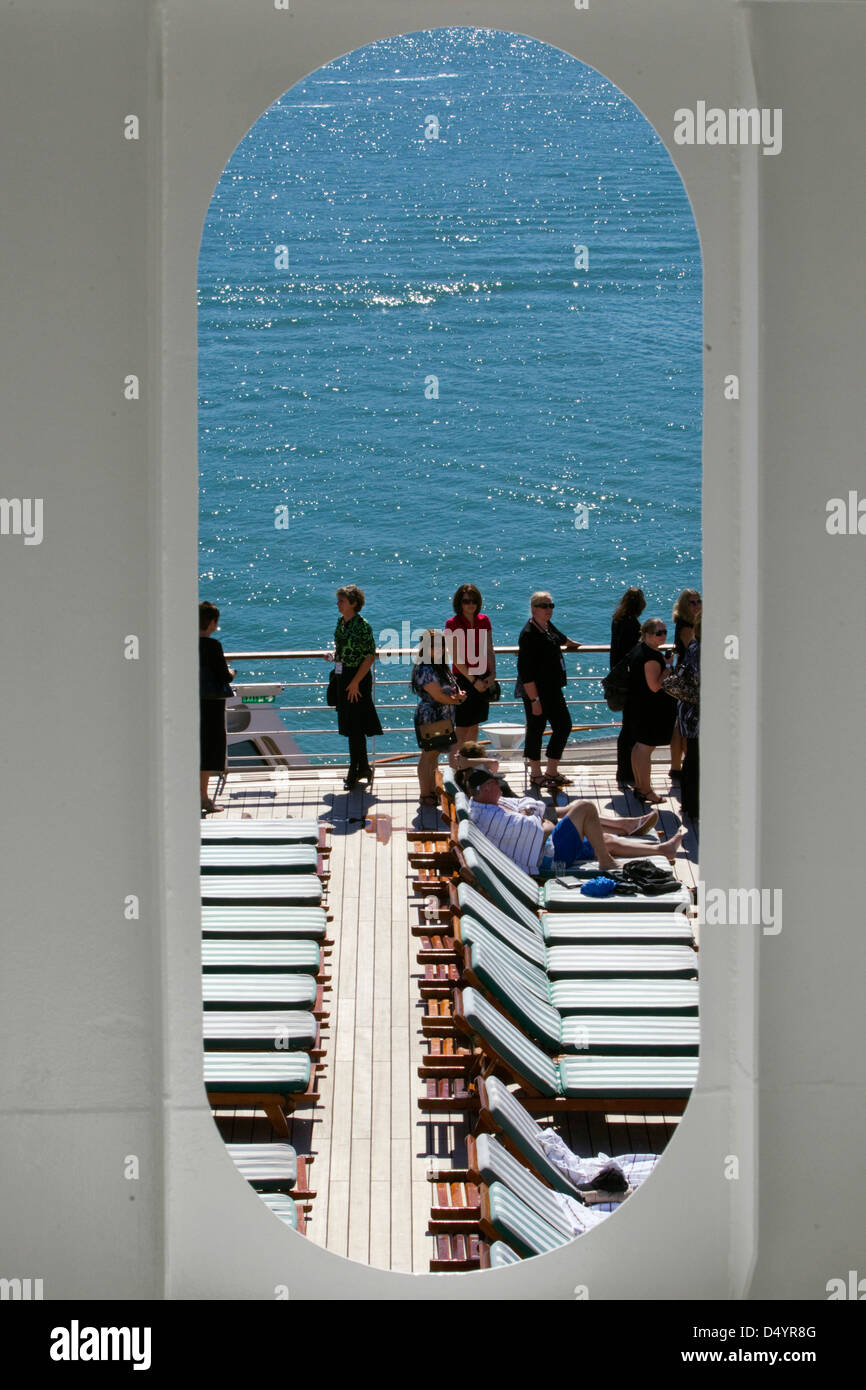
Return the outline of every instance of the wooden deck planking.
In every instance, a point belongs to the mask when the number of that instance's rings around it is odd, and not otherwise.
[[[426,1272],[434,1248],[426,1232],[430,1205],[428,1169],[462,1165],[468,1122],[463,1113],[423,1116],[416,1106],[423,1087],[416,1070],[427,1047],[420,1028],[423,1009],[418,991],[417,938],[410,935],[410,924],[418,922],[424,896],[413,893],[405,830],[443,828],[435,810],[418,811],[414,768],[377,778],[374,796],[342,792],[341,779],[315,772],[273,782],[232,778],[221,800],[229,817],[316,818],[332,822],[329,887],[324,904],[334,918],[327,930],[335,945],[326,963],[332,989],[324,997],[332,1018],[321,1029],[325,1056],[320,1075],[321,1102],[315,1111],[298,1111],[290,1119],[290,1140],[300,1153],[314,1154],[310,1180],[317,1193],[310,1216],[307,1237],[336,1253],[394,1270]],[[661,1150],[676,1127],[676,1118],[575,1113],[555,1119],[568,1143],[580,1154]],[[593,798],[601,811],[637,815],[645,808],[617,786],[611,765],[568,768],[575,782],[568,795]],[[262,1114],[238,1111],[219,1115],[219,1130],[228,1142],[267,1142],[275,1137]],[[675,864],[675,873],[691,887],[698,879],[693,834]],[[363,817],[371,812],[391,816],[392,833],[388,845],[364,830]],[[680,822],[678,801],[667,798],[660,806],[660,832],[668,835]],[[660,764],[652,783],[660,795],[668,796],[669,782]],[[509,769],[513,786],[519,786],[519,771]]]

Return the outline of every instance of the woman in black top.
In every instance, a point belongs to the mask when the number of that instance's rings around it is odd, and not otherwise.
[[[631,587],[625,593],[613,615],[611,626],[610,653],[610,669],[617,665],[640,641],[640,627],[639,618],[647,603],[641,588]],[[621,729],[617,742],[617,781],[631,786],[632,780],[631,751],[634,741],[633,735],[628,723],[626,710],[623,710]]]
[[[702,611],[702,603],[700,595],[695,589],[685,589],[679,596],[673,608],[675,657],[677,664],[683,661],[690,645],[695,636],[696,626]],[[675,727],[671,740],[671,754],[670,773],[673,781],[680,778],[685,748],[685,740],[678,727]]]
[[[676,701],[661,689],[661,681],[669,661],[659,649],[665,641],[667,630],[662,619],[648,619],[641,628],[641,642],[631,662],[629,691],[626,706],[635,742],[631,752],[636,796],[653,804],[662,800],[651,788],[651,757],[655,747],[670,743],[676,712]]]
[[[567,680],[562,650],[577,651],[581,647],[555,627],[550,619],[555,604],[547,591],[533,593],[531,600],[531,617],[520,633],[517,667],[518,678],[515,694],[522,696],[526,715],[525,758],[529,764],[531,785],[537,789],[545,785],[557,788],[567,785],[566,779],[558,774],[558,765],[573,725],[562,690]],[[541,770],[541,742],[547,722],[552,727],[547,749],[547,767],[543,776]]]
[[[338,677],[337,708],[339,733],[349,740],[349,767],[344,783],[345,790],[353,790],[360,781],[365,781],[371,790],[374,775],[369,763],[366,738],[382,734],[382,728],[373,702],[371,670],[376,658],[375,638],[369,622],[359,616],[365,601],[365,595],[358,585],[351,584],[338,588],[336,595],[340,616],[334,634],[335,652],[327,658],[335,662],[335,673]]]
[[[201,810],[206,813],[221,809],[208,797],[208,782],[211,775],[219,777],[225,772],[227,747],[225,717],[225,706],[230,683],[236,673],[227,666],[220,642],[212,636],[218,625],[219,610],[210,602],[202,602],[199,606],[200,723],[200,790]]]

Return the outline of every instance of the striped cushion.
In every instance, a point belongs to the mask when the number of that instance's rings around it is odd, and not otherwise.
[[[534,1170],[556,1190],[575,1196],[577,1190],[571,1182],[548,1158],[540,1142],[540,1127],[508,1089],[504,1082],[495,1077],[490,1077],[483,1083],[487,1097],[487,1109],[492,1121],[530,1163]]]
[[[291,1189],[297,1184],[298,1166],[297,1155],[292,1146],[286,1143],[265,1143],[261,1144],[227,1144],[226,1150],[240,1173],[246,1180],[261,1190],[277,1188]]]
[[[207,874],[201,875],[201,898],[203,903],[232,905],[242,902],[280,905],[319,905],[322,897],[322,883],[315,875],[269,874]]]
[[[546,1186],[516,1158],[508,1152],[496,1138],[488,1135],[479,1135],[476,1141],[476,1150],[480,1177],[489,1185],[500,1181],[539,1216],[567,1239],[574,1239],[573,1227],[564,1213],[556,1193]],[[586,1229],[599,1223],[587,1214]],[[582,1213],[575,1213],[575,1218],[578,1222]]]
[[[563,1058],[558,1066],[564,1095],[577,1098],[586,1096],[635,1098],[687,1097],[695,1085],[699,1060],[695,1057],[630,1057],[625,1058],[609,1057]]]
[[[274,970],[318,974],[320,967],[320,949],[314,942],[281,939],[271,940],[238,940],[231,938],[202,940],[202,963],[204,971],[257,971]]]
[[[201,821],[201,839],[203,843],[274,844],[278,843],[297,844],[317,844],[321,828],[318,821],[310,819],[260,820],[262,819],[216,821],[205,819]]]
[[[535,965],[544,967],[546,952],[540,933],[540,925],[535,918],[536,928],[527,929],[525,925],[519,923],[505,911],[489,901],[472,886],[460,883],[457,890],[459,904],[462,912],[469,912],[479,922],[507,942],[509,946]]]
[[[261,1194],[261,1201],[277,1216],[292,1229],[297,1231],[298,1227],[297,1210],[294,1201],[289,1197],[275,1192],[275,1194]]]
[[[491,1220],[496,1229],[514,1249],[526,1257],[542,1254],[561,1247],[572,1239],[553,1228],[501,1183],[493,1183],[488,1190],[488,1200]]]
[[[312,976],[301,974],[237,974],[209,973],[202,977],[204,1009],[210,1009],[297,1008],[310,1010],[314,1007],[317,996],[317,982]]]
[[[309,1084],[311,1072],[310,1057],[302,1053],[240,1052],[226,1052],[215,1051],[203,1053],[205,1088],[210,1093],[225,1091],[273,1092],[277,1094],[288,1094],[306,1091]]]
[[[572,1015],[561,1021],[561,1051],[611,1055],[636,1055],[697,1054],[699,1046],[699,1021],[694,1017],[591,1015]]]
[[[475,989],[469,988],[462,992],[463,1015],[471,1029],[494,1049],[499,1056],[542,1095],[553,1096],[561,1095],[558,1068],[545,1053],[510,1022]]]
[[[504,1241],[494,1241],[489,1248],[490,1268],[499,1268],[520,1262],[521,1257],[515,1252]]]
[[[318,907],[240,906],[210,906],[202,907],[202,929],[205,936],[231,935],[300,937],[320,941],[327,933],[327,917],[325,911]]]
[[[299,1009],[268,1010],[264,1009],[242,1010],[218,1010],[208,1009],[203,1012],[203,1036],[205,1049],[238,1050],[248,1048],[255,1050],[309,1051],[315,1046],[317,1035],[317,1023],[312,1013]]]
[[[503,957],[482,940],[476,939],[470,949],[472,971],[481,986],[520,1026],[532,1038],[549,1052],[557,1054],[561,1051],[562,1020],[560,1015],[546,1000],[527,988],[521,975],[511,969]]]
[[[635,944],[674,943],[690,944],[694,938],[690,921],[681,913],[632,911],[628,912],[564,913],[542,913],[540,919],[542,934],[547,945],[608,943]]]
[[[455,787],[455,791],[452,799],[458,823],[466,822],[469,818],[469,799],[462,791]]]
[[[472,848],[466,848],[463,852],[463,857],[468,868],[479,885],[506,914],[519,924],[540,937],[541,929],[536,911],[512,892],[509,881],[504,879],[483,859]]]
[[[239,871],[260,874],[275,874],[315,873],[318,861],[318,851],[314,845],[262,845],[254,844],[230,845],[202,843],[200,854],[201,872],[213,874],[235,873]]]
[[[443,791],[449,800],[453,800],[455,794],[459,789],[456,780],[454,772],[448,765],[444,765],[439,769],[441,778]]]
[[[684,884],[680,884],[676,890],[659,896],[619,896],[615,894],[607,899],[593,898],[582,894],[577,887],[565,888],[552,880],[545,884],[541,893],[541,906],[550,911],[565,912],[612,911],[633,913],[637,911],[670,912],[678,908],[691,905],[691,894]],[[654,863],[670,869],[668,861],[660,856],[647,856],[645,862]]]
[[[642,946],[617,945],[607,946],[561,946],[550,948],[547,953],[546,968],[551,979],[558,977],[604,976],[613,978],[665,976],[691,978],[697,975],[697,956],[690,947],[660,945]]]
[[[696,1014],[698,1010],[698,985],[696,981],[668,978],[646,979],[560,979],[552,981],[550,987],[550,1001],[562,1015],[605,1012],[611,1014],[647,1013],[651,1014],[676,1013]]]

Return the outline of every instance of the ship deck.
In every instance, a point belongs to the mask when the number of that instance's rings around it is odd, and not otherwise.
[[[373,793],[342,790],[343,768],[229,774],[217,818],[316,818],[330,825],[330,872],[325,899],[333,947],[327,961],[331,990],[324,996],[330,1016],[322,1031],[323,1060],[317,1106],[289,1117],[289,1140],[299,1153],[313,1156],[309,1183],[315,1191],[305,1228],[307,1238],[337,1254],[378,1267],[404,1272],[428,1272],[435,1242],[427,1233],[431,1202],[430,1171],[465,1165],[465,1138],[471,1118],[462,1113],[423,1115],[417,1104],[423,1085],[417,1070],[429,1045],[421,1030],[424,1005],[418,988],[424,969],[415,962],[419,943],[410,928],[419,921],[425,896],[415,891],[407,850],[407,831],[446,829],[436,808],[418,808],[414,764],[379,767]],[[677,1117],[578,1113],[556,1116],[556,1126],[579,1154],[663,1151],[677,1123]],[[617,785],[613,762],[562,765],[574,780],[568,796],[593,798],[600,809],[633,816],[645,809]],[[276,1137],[260,1111],[215,1111],[218,1127],[227,1143],[267,1142]],[[674,870],[690,888],[698,881],[696,829],[686,820],[687,834]],[[676,795],[661,804],[659,831],[670,834],[681,822]],[[391,834],[386,844],[364,828],[366,815],[390,816]],[[522,787],[522,762],[505,754],[500,766],[515,788]],[[671,787],[662,760],[655,764],[654,789],[665,796]]]

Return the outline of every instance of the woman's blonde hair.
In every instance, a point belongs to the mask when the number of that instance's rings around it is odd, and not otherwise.
[[[541,601],[546,600],[553,602],[552,595],[547,591],[537,591],[532,594],[530,601],[530,607],[533,608],[538,605]]]

